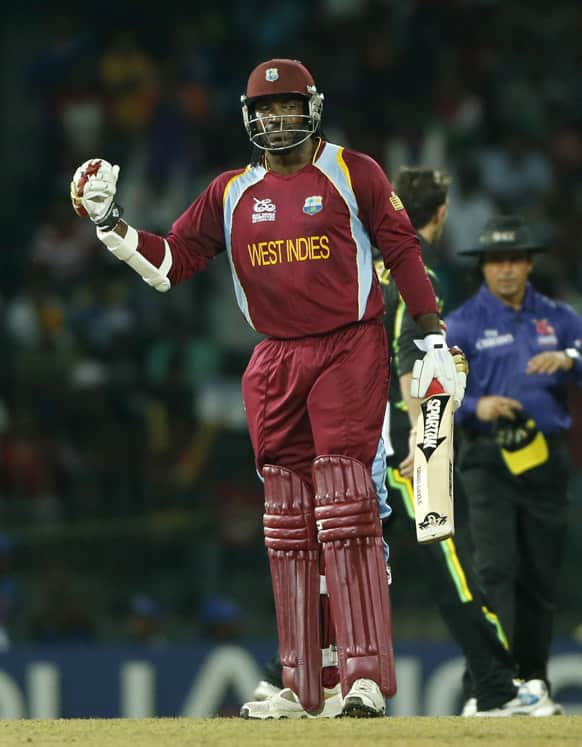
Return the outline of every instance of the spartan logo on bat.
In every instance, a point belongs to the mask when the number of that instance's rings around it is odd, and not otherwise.
[[[418,526],[422,529],[426,529],[431,527],[435,527],[442,526],[447,523],[448,517],[440,514],[434,511],[427,513],[423,521],[419,522]]]
[[[424,427],[423,441],[416,444],[423,453],[427,462],[438,447],[445,439],[445,437],[438,437],[441,422],[449,397],[437,396],[428,398],[421,406],[423,411]]]

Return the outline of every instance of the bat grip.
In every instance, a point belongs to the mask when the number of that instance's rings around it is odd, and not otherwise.
[[[445,390],[439,381],[435,378],[433,378],[426,392],[425,397],[429,397],[438,394],[443,394]]]

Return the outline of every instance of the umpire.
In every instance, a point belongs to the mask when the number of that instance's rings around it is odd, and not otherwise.
[[[513,680],[517,671],[503,630],[492,607],[486,599],[471,565],[468,532],[462,516],[456,512],[457,534],[455,538],[428,545],[415,545],[417,559],[443,619],[465,656],[472,683],[463,715],[503,716],[520,715],[548,715],[548,695],[544,684],[540,682],[527,683],[518,689]],[[376,267],[383,289],[387,308],[386,321],[392,346],[392,364],[398,375],[391,375],[390,416],[389,427],[385,426],[384,437],[393,453],[388,462],[388,481],[393,504],[395,492],[402,498],[393,507],[399,521],[388,521],[385,531],[392,542],[395,534],[403,529],[414,537],[416,532],[411,477],[415,433],[413,429],[420,405],[409,397],[411,373],[415,360],[422,355],[413,341],[420,334],[389,274],[378,261]],[[437,260],[435,248],[446,218],[449,177],[441,171],[422,168],[402,168],[397,176],[395,187],[419,236],[426,268],[435,288],[440,307],[442,303],[438,277],[431,267]],[[461,480],[455,474],[455,491],[457,507],[463,503]]]
[[[527,225],[520,217],[502,216],[491,220],[482,232],[477,246],[460,253],[477,257],[485,281],[478,292],[446,318],[448,342],[463,348],[470,365],[466,398],[456,417],[463,433],[459,464],[469,498],[470,529],[475,547],[475,567],[505,629],[522,678],[544,680],[549,688],[547,668],[555,612],[557,583],[563,555],[567,518],[567,480],[569,468],[565,440],[571,421],[567,406],[567,389],[570,378],[582,386],[582,319],[570,306],[553,300],[536,291],[529,282],[533,254],[545,250],[531,241]],[[555,714],[562,711],[555,703]]]

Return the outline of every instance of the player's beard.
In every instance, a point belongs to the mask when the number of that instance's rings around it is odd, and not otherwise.
[[[284,154],[289,152],[299,145],[305,139],[305,133],[303,130],[299,131],[295,130],[280,130],[278,129],[270,132],[268,131],[262,135],[262,142],[267,151],[272,151],[278,154]]]

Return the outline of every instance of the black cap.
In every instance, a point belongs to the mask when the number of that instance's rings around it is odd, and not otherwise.
[[[548,249],[532,241],[529,228],[521,216],[498,216],[489,220],[480,234],[478,245],[472,248],[459,251],[458,254],[468,256],[474,256],[492,252],[524,251],[530,253],[544,252]]]

